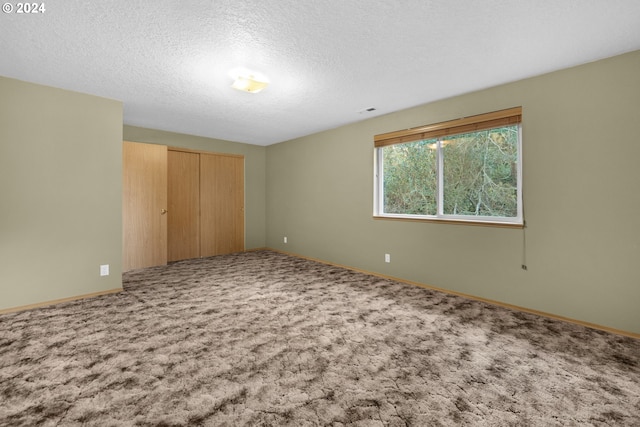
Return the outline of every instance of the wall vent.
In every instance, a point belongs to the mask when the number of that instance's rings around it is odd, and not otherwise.
[[[359,114],[372,113],[370,112],[376,111],[376,108],[374,107],[369,107],[364,109],[363,109],[357,112]]]

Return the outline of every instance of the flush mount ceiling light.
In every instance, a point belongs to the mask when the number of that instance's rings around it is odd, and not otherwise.
[[[262,74],[244,69],[234,69],[228,74],[234,79],[234,83],[230,86],[238,90],[251,93],[258,93],[268,86],[269,82],[267,78]]]

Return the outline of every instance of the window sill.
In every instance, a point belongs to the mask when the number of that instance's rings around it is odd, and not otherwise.
[[[524,223],[516,222],[506,222],[490,221],[458,219],[431,218],[407,216],[374,215],[373,220],[381,220],[404,221],[417,222],[440,223],[458,225],[478,226],[502,228],[520,229],[524,228]]]

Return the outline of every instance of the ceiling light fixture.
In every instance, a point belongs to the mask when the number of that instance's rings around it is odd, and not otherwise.
[[[229,74],[235,80],[231,86],[235,89],[246,92],[253,93],[258,93],[268,86],[269,82],[267,78],[259,73],[251,72],[244,69],[234,69]]]

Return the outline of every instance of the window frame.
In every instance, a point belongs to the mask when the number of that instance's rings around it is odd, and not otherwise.
[[[512,108],[414,128],[377,135],[374,138],[374,219],[382,219],[460,224],[514,228],[524,228],[524,220],[522,188],[522,107]],[[518,135],[517,148],[518,152],[517,165],[517,215],[513,217],[502,217],[444,214],[444,175],[443,171],[444,161],[441,142],[450,136],[514,125],[518,125]],[[437,139],[436,169],[437,183],[437,210],[436,215],[428,215],[384,213],[384,188],[383,147],[417,141],[425,139]]]

